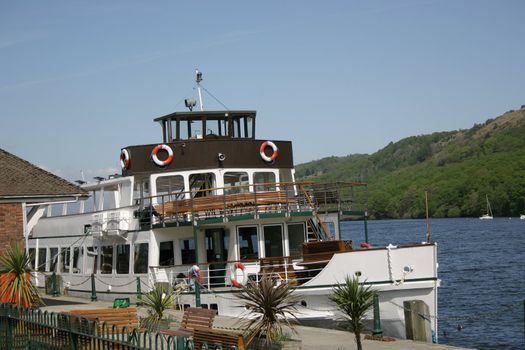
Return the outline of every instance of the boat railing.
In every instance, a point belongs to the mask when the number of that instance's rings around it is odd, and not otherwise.
[[[175,288],[186,290],[192,290],[196,282],[191,273],[193,266],[198,266],[202,274],[201,286],[211,291],[216,288],[229,287],[233,286],[232,279],[240,279],[240,284],[245,284],[250,280],[258,284],[263,275],[269,275],[283,283],[292,283],[298,285],[304,284],[313,278],[327,265],[330,260],[325,258],[314,260],[309,259],[306,263],[303,259],[295,259],[289,256],[265,258],[254,260],[232,261],[226,261],[192,264],[185,264],[170,266],[150,266],[150,275],[152,283],[167,283]],[[239,263],[242,263],[242,271],[239,267]],[[243,280],[245,275],[248,280]]]
[[[184,192],[176,191],[177,195],[184,199],[173,200],[173,193],[169,193],[143,198],[139,201],[140,210],[137,215],[140,221],[141,226],[160,224],[179,223],[205,219],[222,219],[232,216],[238,216],[247,215],[257,219],[261,214],[276,213],[288,215],[294,212],[325,210],[346,210],[354,203],[352,199],[347,198],[350,193],[348,189],[358,186],[364,186],[364,184],[355,183],[316,184],[309,182],[274,182],[266,183],[246,184],[216,188],[207,188]]]

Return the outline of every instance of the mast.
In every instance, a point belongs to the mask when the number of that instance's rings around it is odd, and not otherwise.
[[[202,72],[200,72],[197,68],[196,71],[196,79],[197,87],[199,98],[200,111],[203,111],[203,104],[201,88],[200,83],[202,80]]]

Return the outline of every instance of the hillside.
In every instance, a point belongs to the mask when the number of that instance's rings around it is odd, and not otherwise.
[[[520,110],[508,112],[497,118],[488,120],[484,123],[474,125],[471,129],[445,132],[438,132],[428,135],[412,136],[391,144],[372,154],[356,154],[343,157],[329,157],[295,166],[297,179],[319,182],[351,180],[369,182],[369,212],[372,218],[424,218],[424,192],[428,191],[430,212],[433,217],[479,216],[485,210],[485,194],[489,197],[495,216],[518,216],[525,213],[525,105]]]

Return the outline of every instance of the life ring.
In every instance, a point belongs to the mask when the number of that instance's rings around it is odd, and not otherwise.
[[[202,272],[198,266],[197,265],[193,265],[189,271],[188,274],[188,280],[197,279],[198,283],[201,284],[202,284],[203,277]]]
[[[276,145],[272,142],[270,141],[266,141],[261,144],[260,149],[260,155],[262,159],[266,162],[273,162],[278,156],[278,149]],[[265,154],[265,150],[267,147],[271,147],[273,151],[272,155],[269,157]]]
[[[158,144],[153,150],[151,154],[152,159],[156,165],[161,166],[166,166],[170,164],[172,162],[173,158],[173,152],[171,148],[167,145],[163,144]],[[157,157],[157,155],[160,150],[164,150],[168,153],[168,157],[166,160],[162,161]]]
[[[121,167],[123,170],[127,170],[129,168],[130,162],[130,157],[129,153],[127,149],[122,149],[120,156],[120,163]]]
[[[233,286],[237,288],[242,288],[247,283],[248,279],[246,269],[244,264],[240,262],[235,262],[237,263],[233,264],[230,272],[230,279]],[[238,269],[242,271],[243,277],[242,281],[240,283],[237,279],[237,271]]]

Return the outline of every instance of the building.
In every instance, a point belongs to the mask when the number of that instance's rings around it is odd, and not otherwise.
[[[75,201],[83,197],[87,197],[87,193],[79,187],[12,154],[0,148],[0,254],[4,251],[11,241],[27,239],[32,228],[45,213],[48,204],[55,203],[65,203]]]

